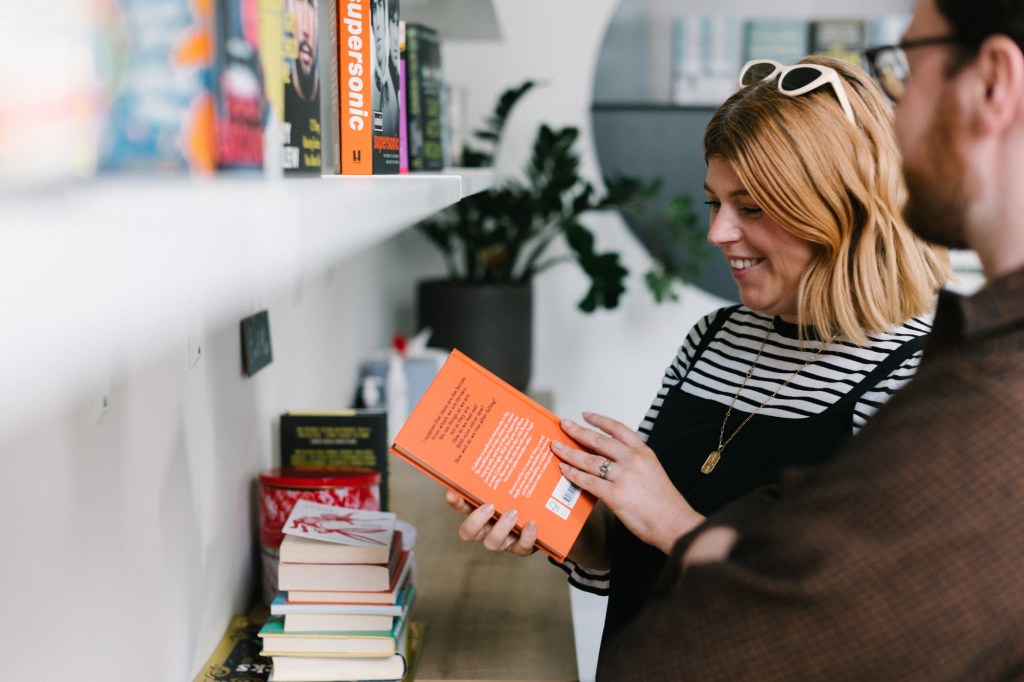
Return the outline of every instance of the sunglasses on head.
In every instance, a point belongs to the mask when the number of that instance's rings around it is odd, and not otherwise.
[[[739,87],[745,87],[760,82],[778,79],[778,90],[785,95],[796,97],[830,84],[848,120],[852,123],[856,123],[852,108],[847,97],[842,80],[836,71],[830,67],[814,64],[798,64],[787,66],[773,60],[764,59],[748,61],[741,70],[738,81]]]

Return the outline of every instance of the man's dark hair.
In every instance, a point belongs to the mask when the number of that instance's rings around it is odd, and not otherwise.
[[[964,52],[965,61],[974,56],[981,45],[988,37],[998,34],[1006,35],[1024,50],[1024,0],[936,0],[936,7],[951,26]]]

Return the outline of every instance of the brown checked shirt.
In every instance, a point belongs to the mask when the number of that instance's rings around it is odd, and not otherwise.
[[[1024,680],[1024,270],[992,282],[971,298],[942,293],[933,331],[916,377],[828,462],[813,469],[789,473],[776,500],[750,495],[708,521],[735,525],[742,535],[727,561],[680,569],[679,558],[694,534],[681,538],[644,613],[606,645],[598,670],[599,681],[706,680],[971,680]]]

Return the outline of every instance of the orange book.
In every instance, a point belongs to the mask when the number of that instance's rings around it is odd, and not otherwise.
[[[338,0],[337,9],[338,81],[339,143],[340,169],[342,174],[373,174],[373,67],[375,56],[372,32],[371,0]]]
[[[517,529],[532,519],[538,526],[537,546],[559,562],[565,558],[593,507],[594,498],[563,477],[549,445],[553,438],[582,449],[564,434],[555,415],[460,352],[454,349],[394,440],[392,451],[477,506],[490,502],[499,516],[510,509],[519,510]]]

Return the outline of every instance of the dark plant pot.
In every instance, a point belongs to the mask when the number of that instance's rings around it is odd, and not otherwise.
[[[433,331],[429,345],[441,348],[456,348],[518,389],[526,390],[530,379],[532,350],[532,286],[528,284],[481,284],[438,280],[421,282],[418,288],[419,328],[430,327]]]

